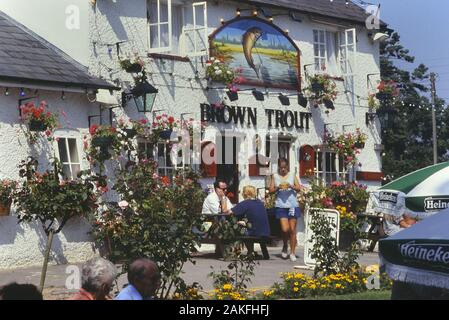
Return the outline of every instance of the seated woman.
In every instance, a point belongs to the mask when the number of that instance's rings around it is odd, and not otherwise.
[[[248,219],[248,223],[251,225],[247,233],[248,236],[263,237],[270,237],[270,230],[267,212],[263,202],[256,198],[256,188],[253,186],[245,186],[243,189],[243,197],[245,200],[235,206],[226,213],[231,214],[240,217],[245,217]],[[253,245],[248,243],[247,242],[248,253],[253,253]]]

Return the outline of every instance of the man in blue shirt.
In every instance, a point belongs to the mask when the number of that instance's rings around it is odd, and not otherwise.
[[[148,259],[142,258],[136,260],[129,266],[128,275],[128,280],[129,284],[123,289],[115,299],[118,300],[150,300],[154,299],[154,296],[160,285],[160,274],[156,263]]]

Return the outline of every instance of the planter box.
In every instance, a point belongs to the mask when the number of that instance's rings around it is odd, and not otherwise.
[[[111,137],[94,137],[92,141],[92,146],[97,147],[107,147],[111,146],[113,142],[113,138]]]
[[[5,205],[4,204],[0,204],[0,216],[8,216],[10,215],[11,207],[11,203]]]
[[[29,124],[29,130],[35,132],[42,132],[46,130],[47,130],[47,126],[44,122],[40,121],[39,121],[32,119]]]
[[[164,140],[170,140],[171,135],[173,131],[174,130],[164,130],[159,133],[159,137]]]

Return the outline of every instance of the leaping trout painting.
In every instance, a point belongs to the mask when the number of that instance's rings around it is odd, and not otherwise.
[[[261,29],[256,27],[252,27],[243,35],[242,40],[243,52],[245,56],[247,62],[250,67],[255,71],[258,78],[260,77],[259,74],[259,69],[256,68],[252,54],[252,52],[257,42],[262,35],[262,31]]]
[[[240,83],[251,85],[268,87],[289,88],[295,90],[299,88],[299,50],[295,43],[281,30],[277,28],[271,23],[258,19],[248,17],[234,20],[223,27],[211,38],[211,55],[224,61],[231,69],[240,69]]]

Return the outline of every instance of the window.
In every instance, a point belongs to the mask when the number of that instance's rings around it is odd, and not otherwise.
[[[322,30],[314,30],[314,56],[315,72],[325,72],[334,76],[338,74],[337,59],[337,49],[336,51],[337,34],[334,32]]]
[[[317,152],[316,163],[316,170],[317,177],[327,184],[329,184],[335,181],[340,181],[342,180],[349,181],[352,175],[348,172],[344,173],[343,161],[343,157],[337,157],[336,153],[332,152]]]
[[[207,2],[196,2],[192,4],[192,8],[186,7],[184,11],[185,24],[183,28],[183,50],[187,55],[192,56],[200,56],[208,54],[208,33],[207,10]]]
[[[80,156],[79,157],[77,138],[62,137],[58,137],[58,142],[57,140],[58,147],[58,151],[59,159],[62,165],[63,174],[63,178],[72,180],[76,178],[78,173],[81,171],[81,167]]]
[[[150,51],[153,52],[167,52],[171,51],[172,45],[172,5],[171,0],[147,0],[147,11],[148,27]]]
[[[180,147],[177,151],[173,151],[176,145],[171,144],[163,142],[158,143],[157,146],[147,141],[138,141],[138,159],[151,159],[157,162],[158,166],[158,174],[164,176],[172,177],[176,169],[180,169],[186,167],[190,161],[184,159],[182,150]],[[172,156],[173,152],[177,152],[178,157],[183,158],[178,164],[172,162]]]
[[[354,106],[355,100],[355,87],[354,82],[356,59],[356,29],[349,29],[339,33],[339,58],[341,72],[345,83],[345,88],[350,98],[351,105]]]
[[[315,71],[320,72],[326,70],[327,60],[326,39],[326,31],[322,30],[315,30],[313,31],[314,35],[314,53]]]

